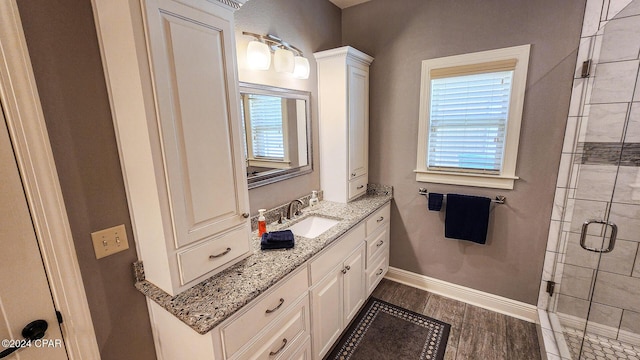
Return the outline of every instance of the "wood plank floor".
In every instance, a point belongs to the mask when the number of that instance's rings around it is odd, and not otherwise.
[[[535,324],[494,312],[385,279],[383,279],[371,296],[445,322],[451,324],[451,330],[445,354],[445,360],[487,359],[492,360],[541,360]]]

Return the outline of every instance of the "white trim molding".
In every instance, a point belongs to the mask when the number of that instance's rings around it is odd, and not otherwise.
[[[417,160],[415,172],[417,182],[425,182],[505,189],[513,189],[515,180],[519,179],[516,175],[516,168],[521,124],[524,102],[530,51],[530,44],[432,59],[423,60],[421,66],[421,82],[418,137],[417,142]],[[463,169],[439,170],[429,169],[427,163],[429,148],[429,135],[431,124],[431,100],[432,72],[449,68],[458,68],[456,76],[469,74],[473,71],[492,72],[485,67],[482,71],[477,69],[489,63],[498,63],[503,64],[514,60],[514,65],[507,65],[514,71],[513,76],[504,144],[504,152],[499,173],[491,174],[464,171]],[[443,77],[453,76],[451,72]]]
[[[530,322],[535,323],[538,318],[537,310],[536,306],[496,295],[469,288],[437,279],[429,277],[389,266],[389,270],[385,277],[390,280],[421,289],[440,295],[493,311]]]
[[[69,359],[100,359],[99,351],[69,224],[51,148],[17,5],[16,0],[0,1],[0,98],[4,107],[6,120],[23,183],[43,261],[56,308],[63,314],[64,321],[61,325],[65,345]]]

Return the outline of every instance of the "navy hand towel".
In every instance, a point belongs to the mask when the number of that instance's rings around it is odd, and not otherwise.
[[[439,193],[429,193],[428,196],[428,210],[433,211],[440,211],[442,207],[443,201],[443,194]]]
[[[272,232],[264,233],[261,239],[261,250],[270,249],[284,249],[293,248],[295,244],[295,239],[293,233],[289,230],[285,230],[281,231],[276,231]]]
[[[445,237],[450,238],[472,241],[481,244],[485,244],[488,226],[489,214],[491,199],[486,197],[482,197],[454,194],[447,194],[447,199],[445,221]]]

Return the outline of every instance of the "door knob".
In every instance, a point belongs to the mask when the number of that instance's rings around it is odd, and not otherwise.
[[[22,331],[22,335],[25,339],[30,340],[35,340],[43,338],[48,328],[48,323],[44,320],[40,319],[32,322],[28,324],[24,327]]]
[[[44,337],[47,329],[48,329],[48,323],[44,320],[40,319],[32,322],[26,325],[23,329],[21,333],[25,340],[26,341],[31,341],[40,339]],[[18,346],[14,346],[6,349],[0,352],[0,359],[8,356],[18,350],[22,348]]]

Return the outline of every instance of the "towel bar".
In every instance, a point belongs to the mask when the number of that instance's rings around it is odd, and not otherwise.
[[[493,198],[491,201],[492,202],[498,204],[504,204],[506,200],[506,197],[501,195],[497,195],[494,200]],[[419,194],[428,197],[429,195],[429,193],[426,188],[419,188]]]

